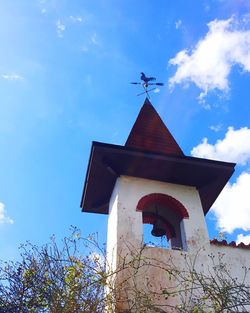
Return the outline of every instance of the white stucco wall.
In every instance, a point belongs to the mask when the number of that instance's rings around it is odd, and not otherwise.
[[[126,243],[130,243],[140,246],[143,241],[142,213],[135,210],[138,203],[141,198],[149,194],[156,193],[160,193],[168,195],[180,201],[188,211],[189,218],[182,221],[186,239],[187,249],[191,251],[198,248],[209,245],[208,233],[198,192],[194,187],[179,185],[138,178],[122,176],[117,179],[113,193],[110,202],[108,229],[108,252],[110,256],[113,250],[119,245],[119,250]]]
[[[244,267],[250,269],[250,250],[237,247],[225,246],[211,244],[210,247],[211,254],[215,256],[218,259],[219,256],[221,256],[224,263],[227,264],[227,268],[229,269],[232,276],[236,278],[240,281],[242,281],[244,274]],[[250,275],[248,274],[245,278],[245,282],[250,285]]]
[[[220,253],[224,253],[223,262],[227,263],[230,270],[233,276],[241,278],[243,274],[242,266],[246,266],[250,267],[250,250],[246,250],[231,247],[211,245],[209,240],[207,228],[203,211],[198,191],[193,187],[173,184],[126,176],[122,176],[117,179],[110,203],[108,227],[107,252],[108,263],[113,271],[116,269],[121,258],[128,255],[131,251],[140,250],[143,244],[143,234],[142,213],[135,210],[140,199],[145,196],[154,193],[160,193],[168,195],[176,199],[184,205],[188,212],[190,218],[182,220],[182,226],[186,242],[183,247],[185,251],[169,250],[161,248],[153,248],[148,247],[143,250],[144,257],[153,258],[156,262],[171,263],[181,269],[186,267],[187,259],[191,262],[196,259],[195,263],[196,271],[205,272],[212,266],[209,255],[214,254],[216,259]],[[147,281],[151,281],[153,290],[160,292],[161,288],[166,287],[166,275],[163,275],[163,271],[156,267],[149,269],[140,276],[140,282],[142,286]],[[159,302],[166,303],[166,301],[163,297]],[[175,303],[178,303],[178,299],[174,299]],[[247,281],[250,285],[250,276]],[[123,277],[127,273],[122,273]],[[173,283],[169,282],[170,286]]]

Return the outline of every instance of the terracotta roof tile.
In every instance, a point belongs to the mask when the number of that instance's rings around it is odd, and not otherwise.
[[[220,246],[228,246],[233,247],[246,249],[250,249],[250,244],[247,245],[242,242],[237,245],[235,241],[232,241],[229,243],[225,240],[220,241],[216,239],[213,239],[209,241],[211,242],[209,243],[214,244]]]

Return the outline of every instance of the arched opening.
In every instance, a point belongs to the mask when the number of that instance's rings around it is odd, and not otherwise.
[[[181,202],[174,198],[165,194],[156,193],[147,195],[140,199],[137,205],[137,211],[142,211],[142,221],[144,225],[149,224],[154,225],[151,232],[154,237],[161,237],[161,239],[166,239],[166,242],[169,242],[169,247],[173,249],[184,249],[186,245],[185,242],[185,236],[182,221],[185,218],[189,218],[188,212]],[[148,226],[147,229],[147,234],[145,234],[145,226],[144,228],[144,243],[148,238]],[[164,246],[168,247],[168,244],[164,245]]]

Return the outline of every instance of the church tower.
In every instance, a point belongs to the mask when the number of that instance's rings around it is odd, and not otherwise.
[[[84,187],[81,205],[83,212],[89,212],[101,214],[109,214],[107,245],[107,259],[113,271],[117,269],[121,258],[130,253],[130,249],[140,249],[144,244],[143,224],[152,224],[152,235],[156,237],[166,236],[169,242],[169,250],[155,247],[147,247],[146,254],[160,261],[164,261],[171,257],[173,262],[179,264],[184,254],[194,255],[199,248],[209,251],[210,243],[205,220],[205,216],[234,171],[235,164],[186,156],[173,137],[148,99],[146,99],[141,109],[124,146],[97,142],[93,142]],[[160,272],[153,272],[147,277],[151,279],[153,288],[157,289],[161,284],[162,278]]]

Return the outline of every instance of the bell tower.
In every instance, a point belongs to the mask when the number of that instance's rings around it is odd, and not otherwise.
[[[181,252],[193,254],[200,246],[207,250],[210,244],[205,219],[206,214],[234,171],[234,164],[191,157],[185,155],[164,123],[148,99],[146,98],[124,146],[115,145],[97,142],[93,142],[86,177],[81,205],[83,211],[101,214],[109,214],[107,244],[107,259],[113,271],[117,268],[121,257],[128,254],[131,246],[140,249],[144,243],[143,224],[152,224],[152,235],[158,237],[166,236],[170,244],[169,250],[149,247],[147,253],[163,259],[172,254],[176,259],[181,258]],[[160,276],[154,273],[155,286],[159,285]]]

